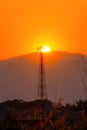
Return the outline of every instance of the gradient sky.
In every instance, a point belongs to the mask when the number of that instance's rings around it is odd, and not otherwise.
[[[0,0],[0,59],[3,59],[13,57],[24,54],[36,51],[37,46],[41,44],[46,44],[50,46],[51,46],[52,50],[68,51],[70,52],[77,53],[75,52],[83,53],[87,55],[87,0]]]

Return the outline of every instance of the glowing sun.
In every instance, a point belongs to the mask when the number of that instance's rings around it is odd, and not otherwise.
[[[45,53],[46,52],[50,52],[51,50],[49,46],[42,46],[41,51],[41,52]]]

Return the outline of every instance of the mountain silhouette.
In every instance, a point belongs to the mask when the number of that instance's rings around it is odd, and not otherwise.
[[[56,52],[52,52],[50,53],[44,54],[44,59],[46,78],[47,91],[48,99],[49,99],[53,101],[57,101],[60,97],[63,97],[65,103],[74,102],[80,99],[86,99],[87,97],[86,84],[84,86],[84,82],[86,83],[86,64],[87,56],[79,54],[74,54],[65,52],[61,52],[57,51]],[[14,99],[23,99],[26,101],[28,101],[37,99],[38,82],[39,70],[39,53],[31,53],[33,54],[28,54],[21,56],[5,60],[1,60],[0,63],[0,102],[7,100]]]

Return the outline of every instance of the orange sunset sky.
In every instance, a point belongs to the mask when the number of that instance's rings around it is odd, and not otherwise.
[[[83,53],[87,55],[87,0],[0,0],[0,59],[4,59],[21,55],[28,53],[35,52],[38,45],[45,44],[50,46],[52,50],[56,50],[65,51],[76,53]]]

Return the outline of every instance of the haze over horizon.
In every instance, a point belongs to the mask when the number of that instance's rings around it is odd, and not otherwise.
[[[64,102],[72,103],[80,99],[86,99],[87,95],[87,91],[85,91],[84,85],[82,80],[84,77],[84,81],[85,79],[84,69],[82,61],[81,56],[80,54],[75,54],[59,52],[54,52],[52,53],[54,54],[50,53],[45,56],[45,67],[47,83],[48,99],[53,101],[57,101],[60,97],[65,97]],[[0,61],[0,101],[3,101],[9,99],[16,99],[14,98],[20,99],[24,99],[25,101],[29,101],[37,99],[37,93],[38,81],[39,59],[39,55],[34,53],[32,54],[30,54],[19,57],[13,58],[8,60]],[[87,60],[87,56],[85,56],[85,61]],[[78,62],[79,60],[79,64]]]

